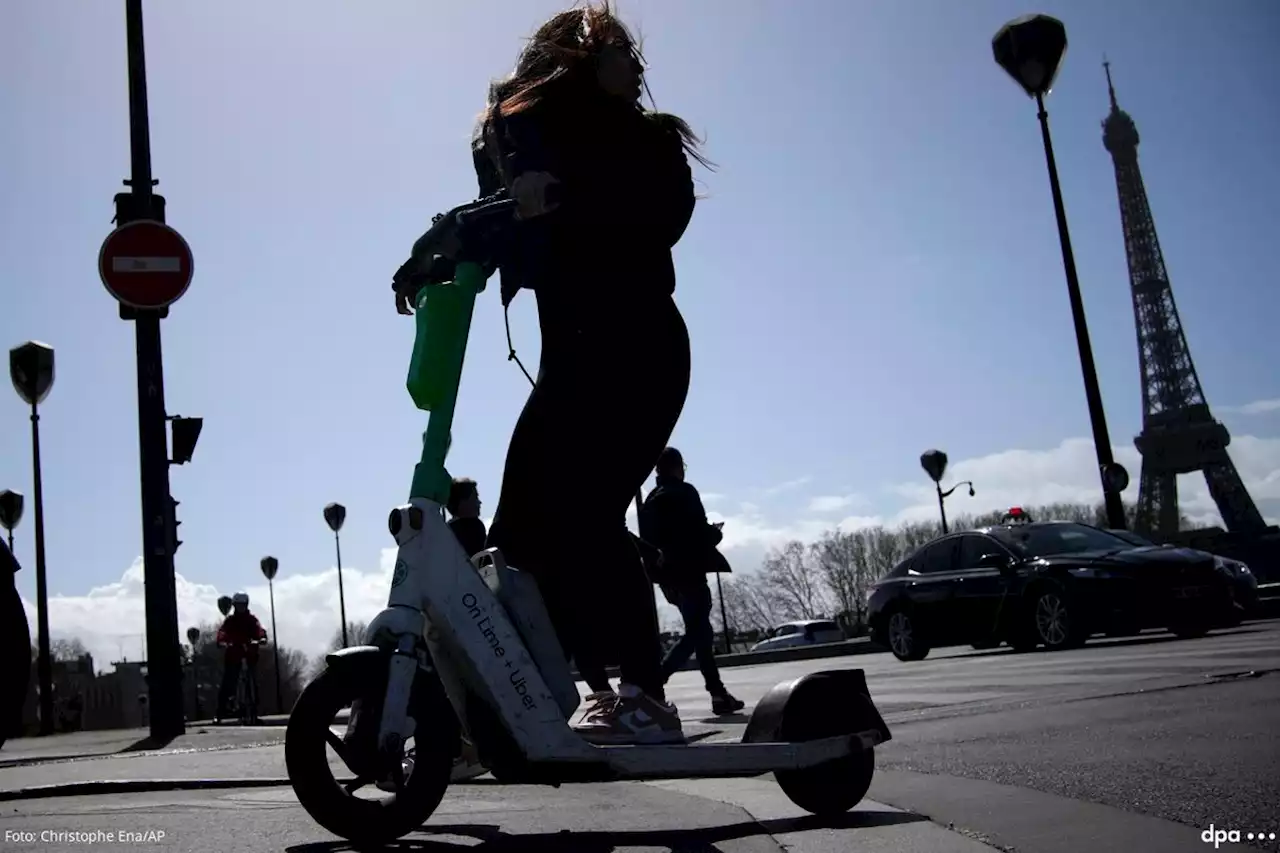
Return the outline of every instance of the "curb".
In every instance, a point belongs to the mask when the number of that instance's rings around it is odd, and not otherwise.
[[[11,801],[43,798],[190,790],[207,790],[245,788],[285,787],[291,784],[287,778],[254,778],[250,779],[187,779],[101,780],[51,784],[0,791],[0,801]],[[337,780],[344,785],[349,780]]]

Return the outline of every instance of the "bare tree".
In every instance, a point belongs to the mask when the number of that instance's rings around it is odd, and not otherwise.
[[[367,623],[360,621],[347,621],[347,639],[349,645],[359,645],[365,642],[365,636],[367,632]],[[336,651],[343,648],[343,639],[341,627],[334,631],[328,646],[328,651]]]
[[[767,554],[761,568],[761,574],[768,588],[779,599],[779,607],[788,619],[810,619],[819,617],[827,610],[828,606],[820,575],[810,563],[805,545],[798,541],[791,541],[781,548]]]
[[[725,608],[729,612],[730,623],[736,632],[766,631],[784,620],[779,611],[777,601],[770,596],[759,573],[747,573],[723,579],[723,593]]]
[[[869,568],[871,574],[876,581],[889,572],[915,548],[904,542],[898,532],[888,530],[882,527],[876,527],[860,532],[866,536]]]
[[[81,659],[88,653],[81,640],[74,637],[69,639],[61,639],[53,640],[50,644],[50,652],[51,660],[58,661],[73,661]]]
[[[858,533],[844,533],[836,531],[828,531],[810,547],[812,558],[837,610],[837,618],[846,623],[846,627],[856,631],[864,622],[865,592],[870,583],[866,538]]]

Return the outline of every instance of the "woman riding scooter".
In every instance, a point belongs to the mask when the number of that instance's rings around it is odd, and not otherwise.
[[[643,67],[634,39],[605,5],[559,13],[541,27],[521,55],[513,76],[494,85],[473,147],[482,196],[506,188],[518,202],[518,223],[499,261],[504,305],[523,287],[536,295],[542,340],[539,376],[513,432],[489,544],[501,548],[508,562],[535,576],[563,645],[584,672],[602,672],[606,662],[617,662],[621,671],[619,692],[595,694],[576,730],[594,743],[658,743],[684,740],[677,711],[665,698],[653,590],[625,522],[626,510],[671,436],[691,384],[688,329],[672,297],[675,281],[671,251],[691,219],[695,198],[687,154],[699,159],[696,138],[681,118],[642,109]],[[546,492],[570,467],[580,470],[578,511],[570,514]]]

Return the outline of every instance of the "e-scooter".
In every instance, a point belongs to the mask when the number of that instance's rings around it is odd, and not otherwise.
[[[756,706],[740,742],[607,746],[589,744],[568,725],[581,699],[533,578],[506,564],[498,548],[468,558],[442,517],[451,479],[444,466],[475,299],[485,288],[496,243],[513,220],[514,202],[498,194],[438,215],[393,279],[393,287],[415,306],[416,337],[406,386],[417,407],[431,413],[407,504],[391,511],[388,527],[398,546],[387,608],[368,625],[368,643],[328,654],[324,671],[306,687],[292,710],[286,736],[286,762],[293,791],[312,818],[334,834],[359,844],[392,841],[421,826],[439,805],[449,784],[464,732],[485,767],[502,784],[546,784],[712,777],[751,777],[771,772],[790,801],[816,815],[836,815],[854,808],[867,793],[874,771],[874,748],[892,736],[871,699],[862,669],[846,669],[810,674],[774,687]],[[343,785],[335,775],[326,749],[330,746],[356,779]],[[355,791],[372,783],[394,794],[380,801],[359,798]],[[351,708],[344,735],[332,730],[338,711]],[[406,741],[414,739],[413,759],[406,761]]]

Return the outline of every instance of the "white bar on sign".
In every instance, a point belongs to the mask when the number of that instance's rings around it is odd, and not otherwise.
[[[150,272],[173,273],[181,272],[181,260],[177,257],[114,257],[112,261],[112,272],[128,272],[145,273]]]

